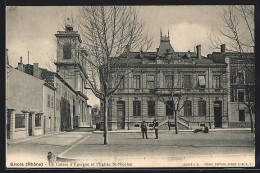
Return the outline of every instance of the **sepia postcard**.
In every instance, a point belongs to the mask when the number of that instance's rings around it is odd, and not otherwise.
[[[6,6],[6,55],[5,59],[6,75],[6,168],[83,168],[87,169],[100,168],[226,168],[255,167],[255,19],[255,10],[253,5],[182,5],[166,5],[162,6]]]

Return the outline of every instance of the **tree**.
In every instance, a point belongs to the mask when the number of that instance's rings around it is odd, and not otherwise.
[[[159,101],[163,102],[172,112],[173,117],[174,115],[175,129],[175,133],[178,134],[178,120],[180,117],[179,118],[178,113],[185,105],[188,97],[183,97],[188,94],[183,93],[183,88],[179,88],[174,85],[174,80],[176,79],[179,81],[176,83],[180,83],[180,78],[176,76],[179,76],[173,74],[180,74],[178,67],[173,67],[175,68],[170,68],[169,72],[167,69],[164,70],[168,71],[168,75],[165,76],[165,86],[166,86],[165,90],[167,93],[171,98],[171,103],[168,102],[163,99],[163,93],[161,93],[158,95]],[[176,60],[176,56],[175,58],[174,55],[175,54],[169,53],[169,50],[166,50],[164,63],[169,66],[173,65],[175,60]],[[181,120],[185,121],[184,119]],[[161,79],[162,81],[164,80],[162,79]]]
[[[123,68],[128,69],[131,58],[129,55],[130,49],[141,50],[147,50],[151,45],[151,37],[148,36],[148,32],[144,30],[144,22],[140,19],[137,7],[123,6],[89,6],[87,7],[82,7],[80,24],[79,28],[84,41],[83,42],[88,53],[87,63],[86,64],[87,82],[90,88],[96,97],[99,98],[103,106],[104,128],[104,144],[108,144],[108,103],[109,99],[118,88],[125,77],[130,71],[119,71]]]
[[[242,100],[243,104],[245,104],[248,109],[250,114],[251,127],[251,131],[253,134],[253,126],[252,109],[255,104],[254,99],[255,91],[255,87],[251,83],[254,79],[255,69],[254,62],[255,54],[254,49],[255,45],[254,26],[254,7],[252,6],[238,5],[240,6],[232,6],[222,7],[220,14],[221,20],[221,24],[218,24],[219,27],[216,27],[216,30],[214,34],[210,33],[210,40],[212,44],[215,48],[219,48],[222,43],[226,43],[226,49],[231,52],[235,52],[238,56],[241,61],[239,66],[237,66],[237,70],[241,71],[246,74],[245,86],[246,96],[246,100]],[[248,52],[252,52],[253,56],[248,56]]]

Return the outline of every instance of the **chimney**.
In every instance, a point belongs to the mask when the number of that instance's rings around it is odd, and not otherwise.
[[[22,59],[22,55],[20,58],[20,62],[18,64],[18,70],[23,72],[23,66]]]
[[[39,78],[39,70],[38,63],[34,63],[33,66],[33,76],[37,78]]]
[[[222,44],[221,47],[221,53],[225,53],[225,44]]]
[[[198,45],[196,46],[197,50],[197,59],[201,59],[201,45]]]
[[[130,52],[130,45],[126,45],[126,53],[129,54]]]

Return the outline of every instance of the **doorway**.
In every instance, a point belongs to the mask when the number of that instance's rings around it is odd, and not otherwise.
[[[32,115],[33,114],[29,113],[29,118],[28,131],[28,135],[31,136],[32,136]]]
[[[214,101],[214,114],[215,128],[222,128],[222,102],[220,101]]]
[[[118,101],[117,104],[117,129],[125,129],[125,105],[124,101]]]

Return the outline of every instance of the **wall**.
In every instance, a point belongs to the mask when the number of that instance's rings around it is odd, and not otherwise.
[[[43,110],[42,105],[43,107],[43,85],[44,81],[41,80],[25,73],[15,69],[11,68],[10,67],[8,71],[9,71],[7,79],[6,92],[7,96],[6,101],[6,107],[15,109],[13,113],[13,115],[11,127],[13,130],[13,134],[11,134],[12,138],[22,138],[28,136],[28,119],[25,118],[25,128],[15,128],[15,114],[23,114],[22,111],[24,110],[28,110],[36,112],[34,113],[42,112]],[[42,127],[38,127],[40,128],[34,130],[34,135],[37,135],[42,134]]]
[[[12,68],[10,68],[10,71],[8,79],[7,77],[8,82],[8,86],[6,87],[7,91],[8,98],[7,99],[7,107],[10,107],[21,110],[25,109],[29,110],[27,109],[42,111],[43,97],[42,99],[43,91],[43,83],[45,82],[32,76]]]
[[[45,120],[45,133],[52,132],[54,132],[54,123],[55,125],[54,118],[55,114],[54,109],[55,109],[55,105],[54,90],[44,85],[43,88],[43,109]],[[48,105],[48,96],[50,96],[50,102],[48,107]],[[52,101],[53,98],[53,103]],[[50,123],[50,128],[49,126]]]

